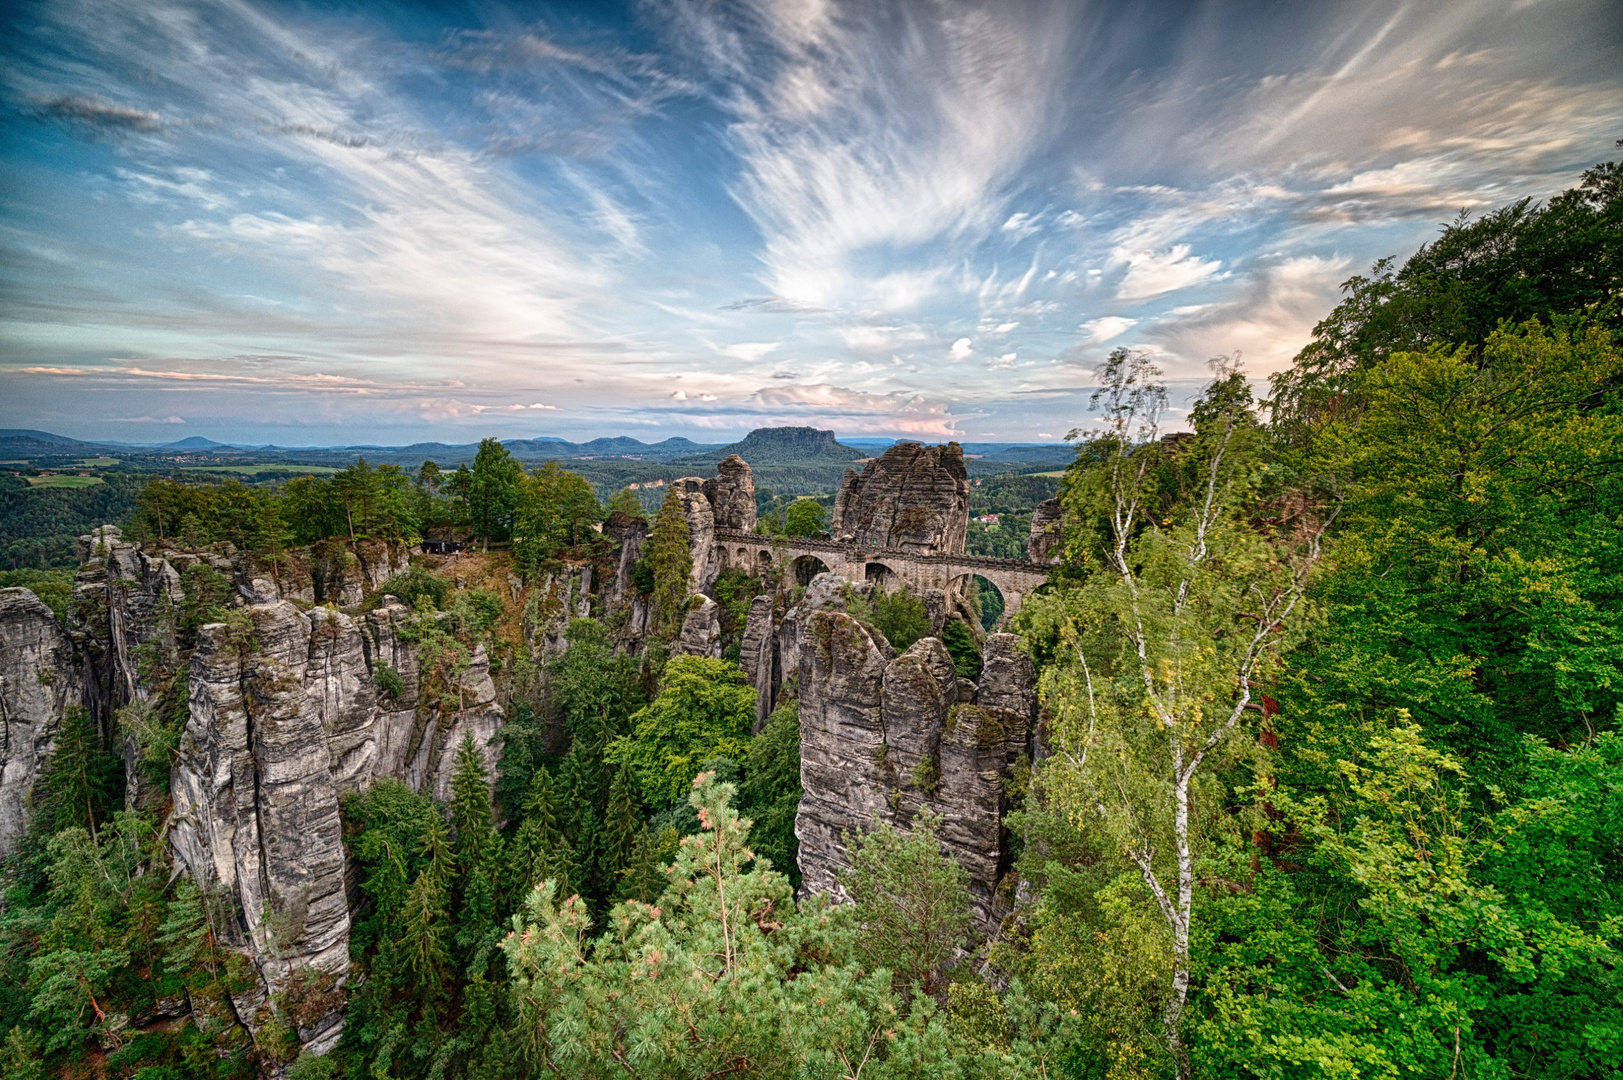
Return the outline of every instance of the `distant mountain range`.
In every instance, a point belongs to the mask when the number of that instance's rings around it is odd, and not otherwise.
[[[504,444],[520,461],[530,464],[553,460],[567,460],[657,464],[674,468],[711,468],[723,458],[736,452],[757,469],[794,466],[838,475],[847,464],[880,453],[897,440],[868,438],[839,442],[834,432],[810,427],[760,428],[732,444],[703,444],[676,436],[651,445],[627,436],[601,437],[580,444],[553,437],[505,440]],[[250,446],[226,444],[197,435],[156,446],[79,440],[34,429],[0,429],[0,460],[102,456],[166,459],[178,455],[230,462],[245,460],[343,466],[361,455],[376,463],[395,463],[415,469],[422,461],[432,459],[443,467],[473,462],[478,444],[415,443],[403,446],[357,445],[313,447]],[[1045,464],[1063,466],[1074,457],[1074,448],[1065,444],[963,443],[975,473],[1012,465],[1016,472]]]

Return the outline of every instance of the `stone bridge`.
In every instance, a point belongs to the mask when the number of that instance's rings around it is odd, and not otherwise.
[[[937,554],[866,546],[830,540],[765,536],[740,530],[716,529],[714,543],[720,565],[758,575],[774,567],[792,574],[815,559],[832,572],[853,582],[875,581],[890,589],[905,584],[911,591],[965,589],[973,574],[989,580],[1003,596],[1005,617],[1018,612],[1024,600],[1047,582],[1050,568],[1033,562],[959,554]]]

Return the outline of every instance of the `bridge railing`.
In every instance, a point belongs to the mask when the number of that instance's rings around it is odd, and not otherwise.
[[[1029,572],[1047,575],[1053,567],[1025,560],[952,553],[921,553],[909,550],[872,547],[831,540],[798,537],[794,538],[773,537],[739,530],[717,529],[715,534],[717,542],[738,543],[760,546],[781,546],[791,552],[824,552],[841,554],[849,560],[907,561],[932,565],[975,567],[986,569]]]

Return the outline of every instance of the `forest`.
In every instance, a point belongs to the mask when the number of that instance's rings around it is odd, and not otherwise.
[[[354,885],[349,979],[293,978],[256,1036],[232,1018],[244,960],[217,940],[223,899],[174,873],[164,840],[167,774],[189,706],[184,676],[120,715],[117,739],[78,710],[64,720],[22,849],[6,864],[0,933],[0,1059],[7,1077],[509,1078],[558,1077],[1438,1078],[1623,1078],[1623,342],[1623,167],[1611,162],[1556,197],[1457,220],[1406,261],[1385,260],[1358,278],[1260,399],[1242,368],[1220,357],[1185,429],[1170,430],[1167,391],[1149,354],[1118,348],[1100,367],[1093,416],[1060,483],[1066,546],[1049,586],[1013,619],[1040,674],[1043,751],[1007,790],[1020,899],[992,942],[972,940],[966,873],[942,852],[936,818],[853,836],[843,900],[797,894],[795,810],[801,795],[797,706],[790,696],[755,733],[755,692],[730,658],[618,653],[600,620],[576,619],[555,658],[527,656],[503,594],[412,567],[386,587],[414,609],[410,631],[452,670],[478,645],[501,659],[515,692],[494,771],[465,743],[447,803],[389,781],[344,798],[343,833]],[[596,525],[609,513],[645,514],[629,490],[601,506],[589,483],[553,465],[527,472],[491,439],[470,469],[367,465],[269,487],[153,480],[137,496],[134,527],[147,537],[262,551],[460,530],[525,579],[609,555]],[[669,639],[687,603],[686,525],[667,499],[636,572]],[[178,636],[225,617],[220,583],[190,569]],[[863,614],[899,648],[921,629],[910,598],[879,596]],[[299,1054],[295,1027],[341,1000],[344,1035],[328,1055]],[[776,528],[817,530],[822,507],[777,501]],[[724,589],[734,619],[761,583],[738,575]]]

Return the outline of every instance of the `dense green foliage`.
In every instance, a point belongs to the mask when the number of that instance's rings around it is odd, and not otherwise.
[[[103,484],[82,488],[32,487],[20,478],[0,475],[0,569],[46,568],[70,568],[77,565],[76,540],[102,524],[122,522],[130,513],[146,478],[134,474],[113,472],[102,475]]]
[[[693,656],[677,656],[666,662],[659,697],[630,718],[634,730],[608,747],[609,761],[628,766],[635,777],[639,793],[647,805],[663,809],[684,800],[692,780],[703,764],[716,756],[739,760],[745,753],[755,712],[755,693],[738,667],[725,661]]]
[[[790,504],[786,510],[784,520],[784,534],[791,537],[817,537],[826,535],[827,528],[824,507],[813,499],[801,498]]]
[[[905,651],[921,638],[929,635],[931,627],[929,612],[923,598],[913,595],[905,585],[893,592],[876,585],[867,596],[853,594],[846,600],[849,613],[878,629],[897,652]]]
[[[849,836],[843,905],[793,894],[801,763],[794,685],[756,733],[756,696],[731,658],[666,657],[692,596],[687,516],[668,492],[636,575],[653,603],[656,634],[639,656],[592,618],[571,622],[561,653],[499,643],[507,599],[412,569],[384,585],[414,608],[401,633],[417,649],[423,702],[457,708],[457,680],[482,644],[513,694],[494,764],[464,740],[445,803],[386,780],[342,803],[355,904],[347,984],[296,974],[249,1037],[229,999],[251,985],[230,901],[174,874],[164,834],[168,773],[187,714],[186,655],[203,623],[233,618],[228,580],[204,564],[186,569],[169,644],[136,655],[149,696],[103,718],[77,708],[64,715],[0,909],[0,1065],[12,1076],[245,1077],[290,1065],[293,1078],[665,1077],[1342,1078],[1611,1079],[1623,1075],[1623,571],[1623,352],[1618,342],[1619,171],[1606,165],[1566,195],[1453,225],[1406,264],[1359,279],[1264,403],[1226,359],[1190,413],[1190,431],[1162,437],[1165,394],[1149,355],[1118,349],[1100,369],[1102,427],[1064,476],[1065,562],[1015,620],[1040,671],[1045,755],[1015,763],[1005,785],[1013,866],[997,895],[1018,905],[990,946],[973,942],[965,872],[944,855],[934,816]],[[137,524],[145,533],[275,552],[308,544],[406,538],[445,524],[514,548],[513,562],[537,576],[561,558],[595,558],[601,506],[586,482],[554,468],[527,474],[490,439],[471,468],[406,475],[366,464],[274,488],[155,481],[142,492]],[[929,631],[923,598],[877,590],[849,606],[901,650]],[[327,1058],[299,1058],[295,1026],[342,1002],[344,1036]],[[714,589],[732,645],[752,597],[780,584],[729,572]],[[987,478],[987,511],[1026,513],[1049,478]],[[980,677],[975,629],[955,616],[941,632],[962,676]],[[66,609],[64,577],[27,579]],[[382,669],[379,691],[400,694],[400,673]]]
[[[1623,668],[1623,572],[1614,543],[1623,510],[1623,358],[1615,338],[1621,200],[1617,168],[1608,165],[1544,208],[1525,204],[1450,229],[1402,268],[1349,282],[1349,295],[1275,387],[1270,424],[1251,403],[1243,376],[1224,366],[1193,411],[1194,434],[1161,440],[1154,421],[1163,398],[1148,359],[1121,349],[1105,369],[1107,434],[1085,444],[1066,478],[1067,558],[1058,589],[1033,599],[1019,619],[1040,661],[1056,753],[1034,774],[1025,807],[1011,821],[1027,838],[1021,869],[1040,893],[1027,939],[1000,946],[1003,964],[1085,1017],[1083,1037],[1115,1075],[1615,1077],[1623,1029],[1623,880],[1619,870],[1618,671]]]
[[[65,619],[72,595],[73,570],[16,569],[12,570],[0,570],[0,588],[22,587],[27,588],[49,607],[60,621]]]

